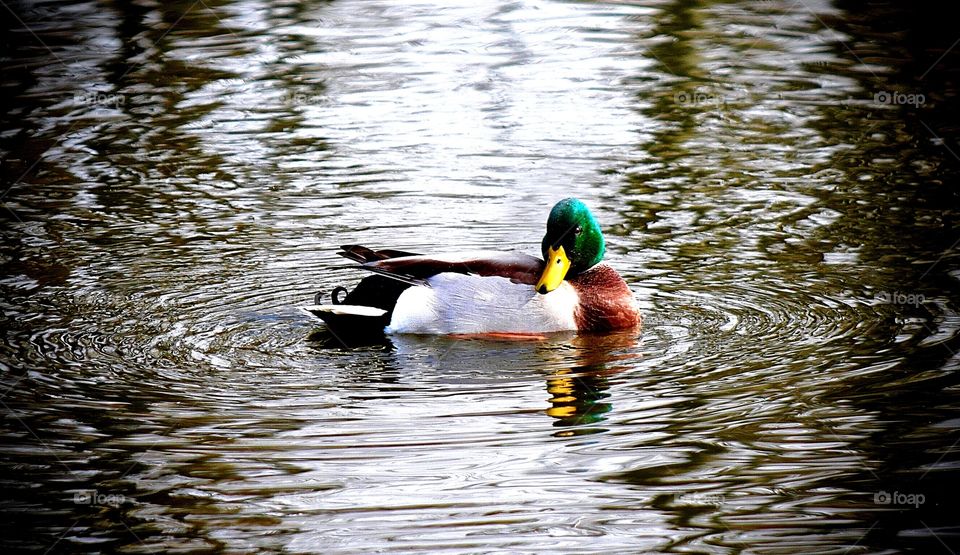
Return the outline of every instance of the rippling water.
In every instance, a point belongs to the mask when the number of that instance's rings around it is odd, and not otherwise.
[[[44,552],[479,552],[954,553],[958,545],[958,277],[958,55],[949,19],[933,10],[807,2],[648,3],[528,1],[485,3],[360,1],[270,3],[245,1],[7,3],[2,39],[2,289],[3,543],[10,549]],[[504,246],[536,253],[549,206],[571,194],[591,205],[608,234],[609,260],[628,278],[646,317],[642,335],[554,336],[537,342],[398,337],[385,344],[344,348],[294,308],[359,276],[332,253],[345,242],[423,251]]]

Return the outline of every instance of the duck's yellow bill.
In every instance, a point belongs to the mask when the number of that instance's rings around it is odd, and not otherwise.
[[[548,250],[548,254],[546,262],[546,266],[535,288],[539,293],[544,294],[548,293],[556,289],[561,284],[567,273],[571,264],[570,260],[568,259],[562,246],[555,249],[551,247]]]

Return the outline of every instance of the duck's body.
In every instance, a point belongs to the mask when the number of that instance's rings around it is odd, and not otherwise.
[[[342,302],[334,297],[334,304],[305,307],[307,311],[323,319],[335,331],[367,333],[376,330],[392,334],[498,334],[531,335],[564,331],[596,332],[635,327],[641,324],[636,302],[626,283],[612,267],[598,261],[571,275],[563,247],[552,248],[552,239],[547,254],[560,256],[565,263],[547,256],[556,267],[551,269],[543,259],[524,254],[486,251],[429,256],[391,250],[376,251],[356,245],[344,246],[339,254],[361,263],[361,267],[378,275],[366,277]],[[568,230],[560,238],[573,237]],[[576,246],[571,244],[569,251],[576,253]]]

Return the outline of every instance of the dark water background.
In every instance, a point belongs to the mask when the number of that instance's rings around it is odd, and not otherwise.
[[[179,1],[3,2],[0,32],[2,281],[0,539],[10,552],[441,552],[954,553],[960,550],[960,391],[958,82],[960,32],[939,4],[789,1],[601,3],[597,2]],[[644,333],[508,342],[409,337],[358,349],[309,338],[314,325],[295,309],[314,294],[360,278],[332,253],[346,241],[420,251],[499,247],[536,253],[549,206],[568,194],[584,198],[608,232],[609,260],[627,277],[646,314]]]

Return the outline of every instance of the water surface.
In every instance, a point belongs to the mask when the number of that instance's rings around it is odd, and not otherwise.
[[[3,180],[2,289],[3,542],[11,549],[40,552],[472,552],[951,553],[957,551],[958,386],[958,180],[956,36],[941,13],[814,2],[405,2],[359,1],[273,3],[237,2],[11,3],[3,30],[0,176]],[[589,203],[607,233],[608,260],[626,277],[643,308],[644,332],[512,342],[398,336],[386,344],[346,347],[318,330],[295,306],[362,277],[333,254],[345,242],[429,252],[496,247],[536,253],[553,202],[572,194]]]

